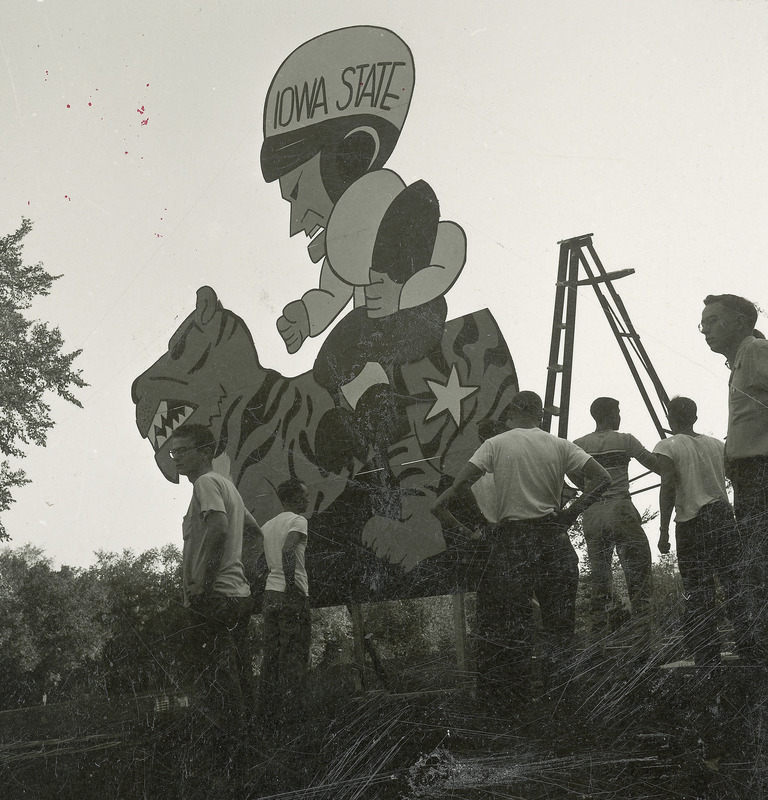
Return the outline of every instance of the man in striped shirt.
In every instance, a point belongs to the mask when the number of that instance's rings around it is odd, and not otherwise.
[[[611,476],[611,485],[599,500],[584,512],[582,521],[591,573],[591,633],[593,641],[599,641],[606,631],[608,616],[614,605],[612,582],[612,561],[615,549],[625,576],[637,631],[647,633],[651,588],[651,553],[647,538],[641,524],[641,517],[630,498],[628,472],[628,464],[633,458],[649,470],[656,470],[656,458],[631,434],[618,432],[621,420],[618,400],[608,397],[598,397],[591,405],[590,412],[596,423],[595,431],[577,439],[573,442],[591,455]]]

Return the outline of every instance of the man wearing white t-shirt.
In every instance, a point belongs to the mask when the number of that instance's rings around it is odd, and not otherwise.
[[[478,589],[486,594],[495,613],[479,618],[480,637],[486,641],[478,666],[478,695],[498,712],[510,711],[529,699],[534,629],[532,607],[534,594],[541,608],[546,653],[551,661],[561,660],[572,642],[575,618],[574,596],[578,578],[578,558],[566,532],[582,511],[591,504],[610,483],[610,476],[592,457],[572,443],[539,429],[543,404],[535,392],[518,392],[510,406],[506,431],[486,440],[462,469],[451,487],[441,494],[432,510],[445,526],[462,530],[470,537],[474,533],[459,523],[448,507],[453,498],[461,497],[483,474],[492,473],[499,521],[489,535],[490,559]],[[576,476],[585,488],[585,493],[565,510],[561,510],[561,495],[565,474]]]
[[[737,642],[742,640],[744,619],[739,590],[739,564],[741,560],[741,544],[725,485],[724,462],[725,445],[721,440],[694,432],[693,426],[697,419],[697,405],[692,399],[677,396],[668,403],[668,416],[672,436],[661,441],[654,448],[661,476],[660,504],[660,537],[658,545],[661,554],[670,551],[669,528],[673,505],[675,510],[677,560],[687,599],[687,611],[684,624],[685,642],[699,665],[720,663],[720,655],[715,602],[715,578],[719,579],[725,600],[725,610],[734,625]]]
[[[215,441],[209,429],[202,425],[181,425],[172,435],[170,452],[180,476],[186,476],[193,485],[193,494],[183,522],[183,549],[182,572],[184,603],[188,609],[190,625],[186,637],[195,700],[219,731],[217,742],[223,758],[229,758],[243,737],[246,710],[252,701],[252,669],[247,634],[253,603],[242,566],[242,545],[244,524],[258,531],[258,526],[245,508],[241,496],[230,480],[213,471],[212,465],[215,449]]]
[[[264,596],[263,616],[264,622],[264,649],[261,673],[261,692],[262,714],[266,721],[275,723],[278,717],[296,717],[299,712],[308,667],[311,636],[311,622],[308,597],[309,591],[305,560],[305,554],[308,536],[308,522],[301,514],[307,510],[308,490],[306,485],[297,479],[289,479],[278,486],[276,492],[285,510],[262,526],[264,552],[269,569]]]

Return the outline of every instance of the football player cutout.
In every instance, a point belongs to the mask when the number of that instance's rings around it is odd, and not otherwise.
[[[318,284],[285,306],[276,324],[289,353],[296,353],[307,339],[325,332],[352,300],[353,308],[337,322],[321,346],[312,371],[317,382],[331,394],[335,404],[319,422],[315,450],[321,468],[339,474],[357,459],[364,464],[372,459],[381,469],[382,481],[393,480],[401,489],[396,509],[388,499],[375,509],[368,526],[387,528],[411,517],[430,477],[419,466],[425,458],[406,411],[404,394],[398,393],[399,368],[423,358],[440,344],[448,311],[444,295],[458,278],[467,257],[464,231],[454,222],[441,221],[438,201],[430,186],[422,180],[407,185],[395,172],[382,168],[393,150],[407,116],[414,85],[413,57],[407,45],[391,31],[369,25],[330,31],[299,46],[280,66],[269,88],[264,109],[264,140],[261,152],[261,168],[266,182],[278,181],[282,197],[290,204],[290,236],[303,232],[311,240],[307,248],[310,261],[320,264]],[[434,536],[440,537],[438,522],[426,517],[419,523],[435,527]]]

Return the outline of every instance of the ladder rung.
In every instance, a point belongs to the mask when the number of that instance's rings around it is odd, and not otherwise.
[[[631,268],[598,275],[577,281],[575,285],[580,286],[593,285],[598,283],[609,282],[612,280],[621,278],[629,275],[634,274],[635,270]]]
[[[563,365],[557,364],[553,364],[555,365],[550,365],[547,367],[548,371],[561,373],[563,370]]]
[[[558,245],[567,244],[574,242],[583,241],[589,239],[595,234],[590,233],[589,234],[585,234],[578,236],[558,241],[557,243]]]
[[[552,416],[560,416],[560,408],[556,406],[548,406],[543,409],[544,413],[548,414]]]

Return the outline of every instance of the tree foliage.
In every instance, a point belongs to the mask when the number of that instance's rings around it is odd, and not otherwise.
[[[66,567],[54,570],[50,560],[38,547],[29,546],[0,549],[0,676],[0,709],[39,704],[44,693],[52,703],[75,699],[84,695],[130,695],[147,691],[163,691],[177,687],[181,632],[186,624],[180,589],[181,553],[172,545],[138,554],[126,549],[122,554],[100,551],[95,565],[87,569]]]
[[[56,572],[41,549],[28,545],[15,550],[7,549],[0,551],[0,672],[4,675],[0,698],[3,708],[39,703],[43,694],[54,696],[75,671],[88,671],[97,663],[109,635],[101,623],[99,612],[103,602],[103,589],[85,573],[64,566]]]
[[[22,258],[22,240],[32,229],[31,220],[24,218],[18,230],[0,239],[0,454],[4,457],[0,464],[0,512],[7,510],[14,501],[13,490],[29,482],[23,469],[13,468],[7,458],[23,458],[25,445],[45,446],[47,433],[54,424],[46,398],[51,391],[74,405],[82,406],[71,390],[86,386],[80,371],[72,368],[73,361],[82,351],[63,352],[64,342],[58,327],[51,327],[46,323],[27,319],[23,313],[30,308],[36,297],[49,295],[53,281],[61,277],[49,274],[41,264],[24,265]],[[10,539],[8,533],[0,521],[0,541]]]

